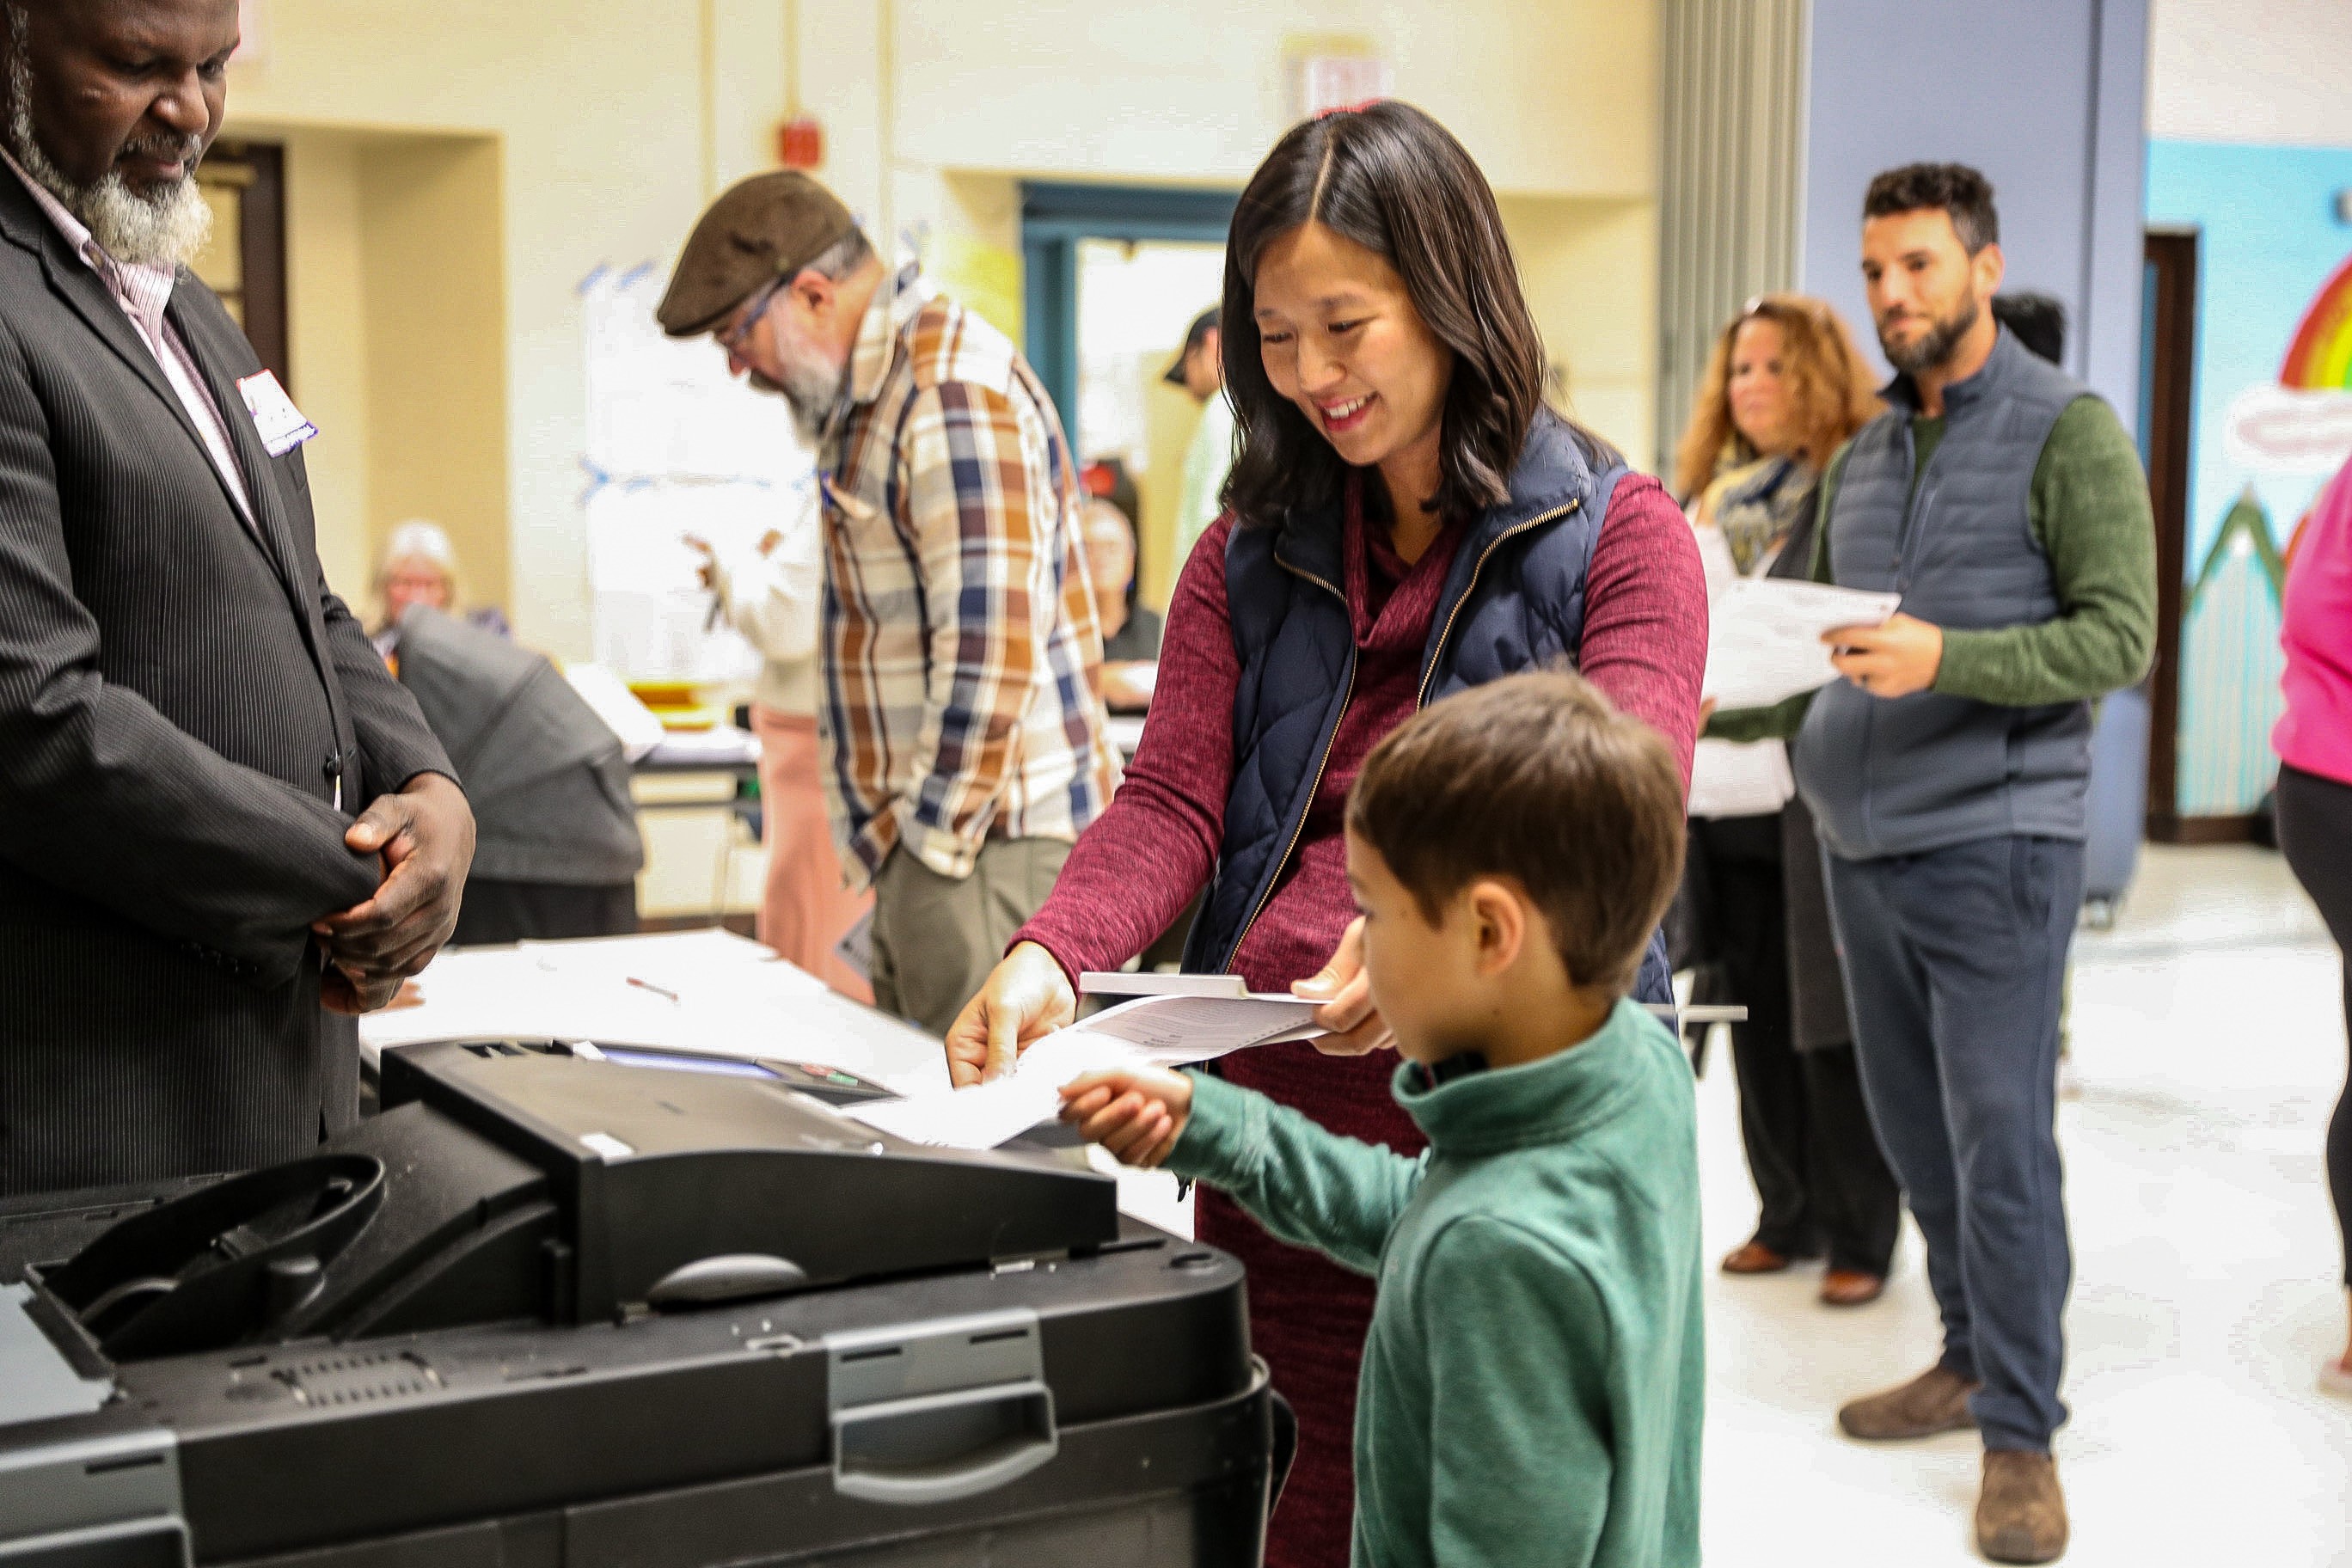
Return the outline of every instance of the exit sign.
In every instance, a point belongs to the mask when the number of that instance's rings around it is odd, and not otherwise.
[[[1351,108],[1391,96],[1393,89],[1393,70],[1389,62],[1374,54],[1310,54],[1296,59],[1295,89],[1297,119],[1311,118],[1334,110]]]

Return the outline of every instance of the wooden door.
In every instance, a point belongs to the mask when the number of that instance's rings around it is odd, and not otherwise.
[[[2158,590],[2157,656],[2149,683],[2150,716],[2147,831],[2152,841],[2180,843],[2189,834],[2179,809],[2178,768],[2181,640],[2185,603],[2185,569],[2196,341],[2199,236],[2194,229],[2150,229],[2146,236],[2147,282],[2141,437],[2157,533]]]

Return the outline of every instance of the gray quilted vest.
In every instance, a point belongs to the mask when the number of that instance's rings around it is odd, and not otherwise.
[[[1989,629],[2048,622],[2061,613],[2051,564],[2029,522],[2029,497],[2037,464],[2060,413],[2089,390],[2027,350],[2004,328],[1983,370],[1944,391],[1946,429],[1914,491],[1916,391],[1902,376],[1885,392],[1892,408],[1854,437],[1826,521],[1832,579],[1843,586],[1901,593],[1903,612],[1948,629]],[[2016,835],[2084,839],[2092,713],[2086,702],[2011,708],[1928,690],[1895,700],[1879,699],[1840,679],[1817,693],[1791,753],[1797,783],[1832,849],[1849,860],[1916,853],[1988,837]]]

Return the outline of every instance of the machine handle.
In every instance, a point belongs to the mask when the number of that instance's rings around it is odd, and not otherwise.
[[[925,1394],[835,1410],[834,1486],[843,1495],[884,1504],[916,1506],[949,1502],[978,1496],[1012,1482],[1052,1460],[1059,1447],[1051,1392],[1042,1382],[1027,1381]]]

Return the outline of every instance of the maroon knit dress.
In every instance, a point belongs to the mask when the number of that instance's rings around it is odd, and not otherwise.
[[[1153,704],[1138,755],[1111,806],[1080,838],[1050,900],[1017,938],[1044,945],[1070,973],[1115,967],[1150,944],[1205,883],[1214,865],[1233,772],[1233,701],[1240,672],[1227,614],[1223,563],[1230,518],[1207,531],[1184,567],[1171,606]],[[1345,511],[1345,584],[1358,648],[1356,682],[1293,858],[1236,954],[1233,967],[1255,990],[1281,990],[1320,971],[1356,912],[1345,878],[1343,817],[1347,792],[1370,749],[1414,710],[1422,656],[1463,530],[1452,525],[1410,566],[1365,527],[1353,479]],[[1357,1377],[1373,1300],[1372,1281],[1269,1237],[1223,1194],[1201,1187],[1196,1206],[1199,1237],[1236,1256],[1246,1267],[1253,1341],[1300,1420],[1300,1448],[1269,1538],[1268,1568],[1347,1568],[1352,1527],[1351,1450]],[[1687,780],[1706,649],[1706,605],[1702,573],[1687,522],[1654,479],[1629,477],[1614,491],[1589,574],[1580,671],[1624,710],[1648,721],[1672,742]],[[1339,1058],[1297,1042],[1235,1054],[1219,1064],[1223,1077],[1300,1110],[1334,1131],[1412,1154],[1425,1142],[1390,1093],[1393,1053]]]

